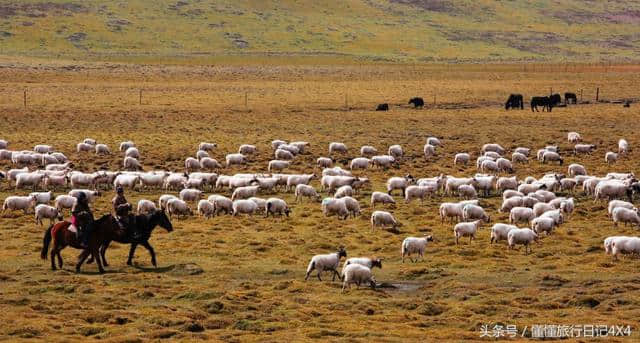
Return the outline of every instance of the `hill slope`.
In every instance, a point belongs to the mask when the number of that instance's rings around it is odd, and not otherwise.
[[[268,54],[334,56],[369,60],[438,61],[465,60],[478,61],[547,60],[554,61],[639,60],[640,53],[640,3],[628,1],[609,1],[605,2],[582,0],[553,1],[433,0],[334,0],[322,1],[268,0],[258,1],[236,0],[117,0],[95,1],[63,0],[6,0],[0,3],[0,54],[43,57],[63,57],[111,60],[202,58],[239,55],[261,56]]]

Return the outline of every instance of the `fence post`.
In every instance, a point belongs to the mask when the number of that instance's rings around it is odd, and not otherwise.
[[[28,90],[24,89],[23,94],[23,100],[24,108],[28,107],[27,106],[27,91]]]
[[[583,94],[583,89],[580,89],[580,102],[582,102]]]
[[[348,104],[348,95],[349,94],[345,93],[345,109],[347,110],[349,109]]]
[[[142,89],[140,89],[139,92],[139,105],[142,105]]]
[[[597,87],[596,96],[596,102],[600,101],[599,100],[599,87]]]
[[[245,109],[248,109],[248,92],[245,92]]]

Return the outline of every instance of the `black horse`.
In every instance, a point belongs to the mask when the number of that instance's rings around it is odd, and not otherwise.
[[[521,94],[511,94],[507,100],[505,104],[505,109],[508,110],[511,108],[516,110],[519,106],[521,110],[524,108],[524,104],[523,97]]]
[[[104,266],[108,266],[108,265],[105,255],[107,249],[112,240],[124,244],[131,244],[128,258],[127,265],[132,265],[132,260],[134,256],[137,246],[141,245],[147,249],[151,256],[151,262],[155,268],[157,266],[155,253],[153,248],[148,242],[155,227],[159,226],[165,229],[169,232],[173,231],[172,225],[164,210],[158,210],[153,213],[148,215],[139,215],[135,216],[135,225],[140,234],[140,238],[136,240],[132,239],[132,232],[123,232],[119,229],[117,234],[113,235],[110,239],[103,242],[100,247],[100,254]],[[86,263],[90,263],[94,260],[92,258]],[[115,217],[110,219],[115,222]]]
[[[376,107],[376,111],[388,111],[389,109],[389,107],[388,103],[384,103],[382,104],[378,104],[377,109]]]
[[[562,96],[561,98],[560,94],[557,93],[550,96],[550,107],[555,107],[562,103]]]
[[[565,104],[577,104],[577,97],[575,93],[566,92],[564,95],[565,99]]]
[[[419,97],[414,97],[409,100],[408,104],[413,104],[415,109],[419,107],[421,108],[424,106],[424,102],[423,98]]]
[[[549,112],[551,112],[551,107],[552,109],[550,97],[546,96],[543,97],[532,97],[531,100],[531,109],[533,113],[534,109],[537,113],[538,111],[538,106],[542,106],[543,107],[542,111],[544,112],[546,108]]]

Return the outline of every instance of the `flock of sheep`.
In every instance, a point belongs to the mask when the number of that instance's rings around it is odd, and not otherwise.
[[[294,192],[297,203],[305,198],[320,201],[323,214],[345,220],[360,215],[360,203],[357,198],[363,187],[372,187],[369,178],[353,176],[353,171],[375,168],[399,167],[404,155],[401,145],[391,145],[385,154],[380,154],[374,146],[361,146],[360,156],[352,159],[347,170],[335,165],[332,157],[319,157],[316,162],[323,174],[291,174],[283,173],[298,155],[306,153],[310,146],[309,142],[290,142],[275,140],[271,143],[274,159],[268,162],[267,173],[217,174],[224,166],[208,154],[218,147],[215,143],[200,142],[196,155],[185,159],[185,172],[143,171],[139,150],[132,141],[122,142],[119,149],[123,154],[123,170],[87,173],[73,170],[73,163],[49,145],[36,145],[32,151],[11,151],[8,142],[0,139],[0,159],[9,161],[16,167],[6,172],[0,171],[0,179],[5,178],[14,189],[28,188],[34,191],[27,196],[9,196],[4,200],[3,211],[10,210],[34,211],[36,222],[42,224],[42,219],[61,220],[63,211],[72,207],[78,194],[84,191],[91,203],[105,189],[118,186],[130,189],[160,189],[180,192],[176,195],[162,194],[156,202],[143,198],[137,205],[137,213],[150,213],[157,210],[166,210],[170,216],[193,215],[190,203],[196,206],[198,214],[207,218],[223,214],[236,216],[241,214],[290,215],[291,209],[283,199],[273,197],[265,199],[257,196],[277,192]],[[633,223],[640,226],[640,217],[632,202],[634,193],[640,192],[640,185],[632,173],[610,173],[602,177],[590,176],[583,165],[570,164],[566,174],[551,173],[538,178],[531,176],[519,181],[515,176],[500,176],[513,173],[517,164],[529,163],[530,148],[520,147],[513,149],[510,159],[504,157],[507,151],[500,144],[490,143],[482,146],[481,155],[475,160],[479,174],[470,177],[438,176],[418,179],[411,175],[395,176],[387,179],[385,191],[372,191],[370,199],[372,211],[370,221],[372,230],[378,227],[394,229],[403,225],[390,212],[375,209],[376,205],[396,207],[394,192],[399,192],[405,202],[444,196],[457,196],[463,199],[458,202],[443,202],[438,210],[442,221],[452,220],[456,245],[461,237],[469,237],[470,244],[479,229],[492,220],[479,203],[478,194],[489,198],[493,192],[502,194],[503,202],[499,211],[509,213],[509,223],[495,223],[491,229],[491,243],[506,240],[510,249],[524,244],[526,254],[542,232],[548,234],[568,220],[577,205],[574,197],[557,197],[556,192],[575,193],[578,187],[596,200],[610,199],[608,211],[614,223]],[[307,270],[306,279],[314,269],[319,274],[328,270],[343,280],[343,290],[351,284],[377,285],[370,268],[381,267],[381,258],[347,258],[341,273],[338,269],[342,257],[346,257],[346,250],[342,247],[336,253],[313,256]],[[624,253],[640,253],[640,237],[615,236],[604,239],[605,251],[615,256]],[[412,254],[422,258],[431,236],[405,238],[401,245],[402,261],[407,257],[414,262]],[[255,145],[242,144],[236,153],[226,155],[224,167],[243,166],[258,150]],[[75,146],[78,153],[113,154],[108,146],[88,138]],[[556,146],[548,146],[536,152],[540,163],[565,162]],[[595,145],[581,143],[582,137],[577,132],[569,132],[568,141],[575,144],[574,154],[589,154],[595,150]],[[428,137],[423,149],[424,158],[432,159],[443,144],[438,138]],[[629,143],[621,138],[618,151],[605,153],[605,162],[613,165],[621,155],[629,154]],[[328,148],[329,156],[348,153],[347,145],[333,141]],[[452,164],[467,165],[472,159],[470,153],[457,153]],[[228,189],[231,197],[215,193],[204,200],[205,192]],[[69,193],[53,197],[53,190],[69,189]],[[310,183],[319,178],[321,189],[317,190]],[[319,194],[324,191],[334,196],[323,198]],[[530,227],[518,227],[523,222]]]

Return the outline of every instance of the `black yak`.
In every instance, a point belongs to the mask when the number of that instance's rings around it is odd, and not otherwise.
[[[564,95],[565,99],[565,104],[577,104],[577,97],[575,93],[566,92]]]
[[[411,98],[408,103],[410,104],[414,104],[415,109],[416,108],[425,106],[424,105],[424,100],[420,97],[413,97],[415,98]]]
[[[538,111],[538,106],[542,106],[543,107],[542,111],[544,112],[546,107],[546,109],[550,112],[552,107],[550,97],[546,96],[542,97],[532,97],[531,100],[531,107],[532,113],[534,110],[534,108],[537,113]]]
[[[555,107],[560,104],[562,103],[562,96],[561,98],[560,94],[557,93],[552,95],[551,95],[549,99],[550,99],[550,107]]]
[[[386,103],[382,103],[384,104],[378,104],[376,110],[377,111],[388,111],[389,109],[389,105]]]
[[[511,94],[505,104],[505,109],[508,110],[511,108],[514,109],[518,108],[523,109],[524,104],[523,97],[521,94]]]

